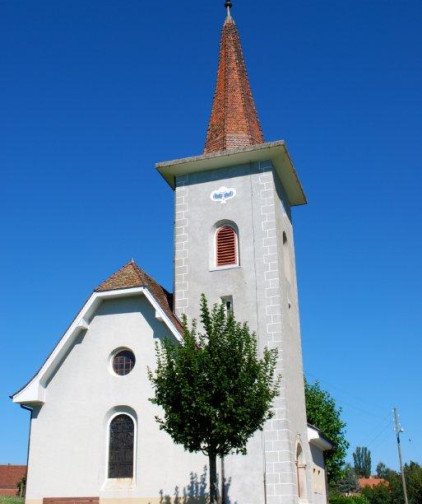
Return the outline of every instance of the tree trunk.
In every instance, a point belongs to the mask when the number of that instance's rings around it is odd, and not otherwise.
[[[209,473],[210,481],[210,504],[217,504],[217,496],[218,490],[217,473],[216,460],[217,458],[215,453],[209,453],[209,467],[210,475]]]
[[[224,459],[224,455],[220,457],[221,463],[221,504],[226,504],[226,487],[225,482],[226,484],[225,477]]]

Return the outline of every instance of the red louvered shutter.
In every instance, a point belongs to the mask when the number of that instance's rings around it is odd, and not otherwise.
[[[231,227],[227,226],[223,226],[217,230],[216,243],[217,267],[229,265],[237,265],[237,238],[235,230]]]

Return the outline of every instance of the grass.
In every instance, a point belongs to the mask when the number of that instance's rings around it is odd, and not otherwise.
[[[9,496],[0,496],[0,504],[23,504],[24,502],[24,498]]]

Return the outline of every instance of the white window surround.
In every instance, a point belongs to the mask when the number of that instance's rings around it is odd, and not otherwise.
[[[105,446],[105,467],[104,482],[102,486],[102,490],[124,490],[136,488],[137,450],[137,416],[135,412],[132,408],[124,406],[120,406],[112,409],[108,414],[108,420],[106,423],[106,434],[104,437],[106,441]],[[133,464],[133,478],[108,478],[109,464],[110,427],[112,420],[120,415],[126,415],[130,417],[133,422],[134,428]]]
[[[239,258],[239,239],[237,226],[230,222],[231,223],[226,223],[221,225],[216,228],[214,238],[214,264],[216,268],[220,268],[226,266],[232,267],[235,266],[239,266],[240,263]],[[217,266],[217,240],[219,231],[223,228],[230,228],[234,233],[234,242],[235,256],[236,260],[234,263],[222,266]]]
[[[241,261],[240,254],[240,238],[239,229],[237,225],[234,221],[224,219],[214,223],[210,231],[209,238],[209,271],[218,271],[223,270],[240,268]],[[237,261],[236,264],[233,264],[221,266],[217,266],[217,232],[222,226],[227,226],[232,228],[235,232],[236,238],[236,257]]]
[[[116,348],[110,353],[108,361],[108,368],[111,374],[115,377],[123,379],[130,374],[131,374],[131,372],[124,375],[120,375],[115,372],[114,369],[113,364],[113,360],[116,355],[122,351],[128,351],[132,353],[134,355],[135,359],[135,364],[132,369],[132,371],[136,364],[136,356],[131,348],[130,348],[126,346],[121,346]]]
[[[220,271],[224,270],[235,269],[240,269],[241,267],[242,266],[235,264],[237,265],[228,265],[217,267],[217,266],[210,268],[209,269],[210,272]]]
[[[225,296],[223,296],[220,298],[222,303],[225,305],[226,313],[233,313],[233,296],[229,295]]]
[[[301,443],[297,441],[296,448],[296,459],[297,487],[298,497],[300,503],[304,503],[308,502],[307,496],[308,496],[307,482],[306,479],[306,469],[307,465],[305,459],[304,454]]]

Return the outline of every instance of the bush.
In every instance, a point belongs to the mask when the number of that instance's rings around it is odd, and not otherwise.
[[[391,497],[389,488],[385,485],[378,485],[371,487],[367,487],[362,490],[363,496],[364,494],[370,504],[387,504],[391,501]]]
[[[363,495],[356,495],[358,496],[354,496],[353,499],[355,504],[369,504],[368,499]]]
[[[344,495],[337,495],[329,498],[329,504],[369,504],[368,501],[365,496],[361,495],[346,496]]]

